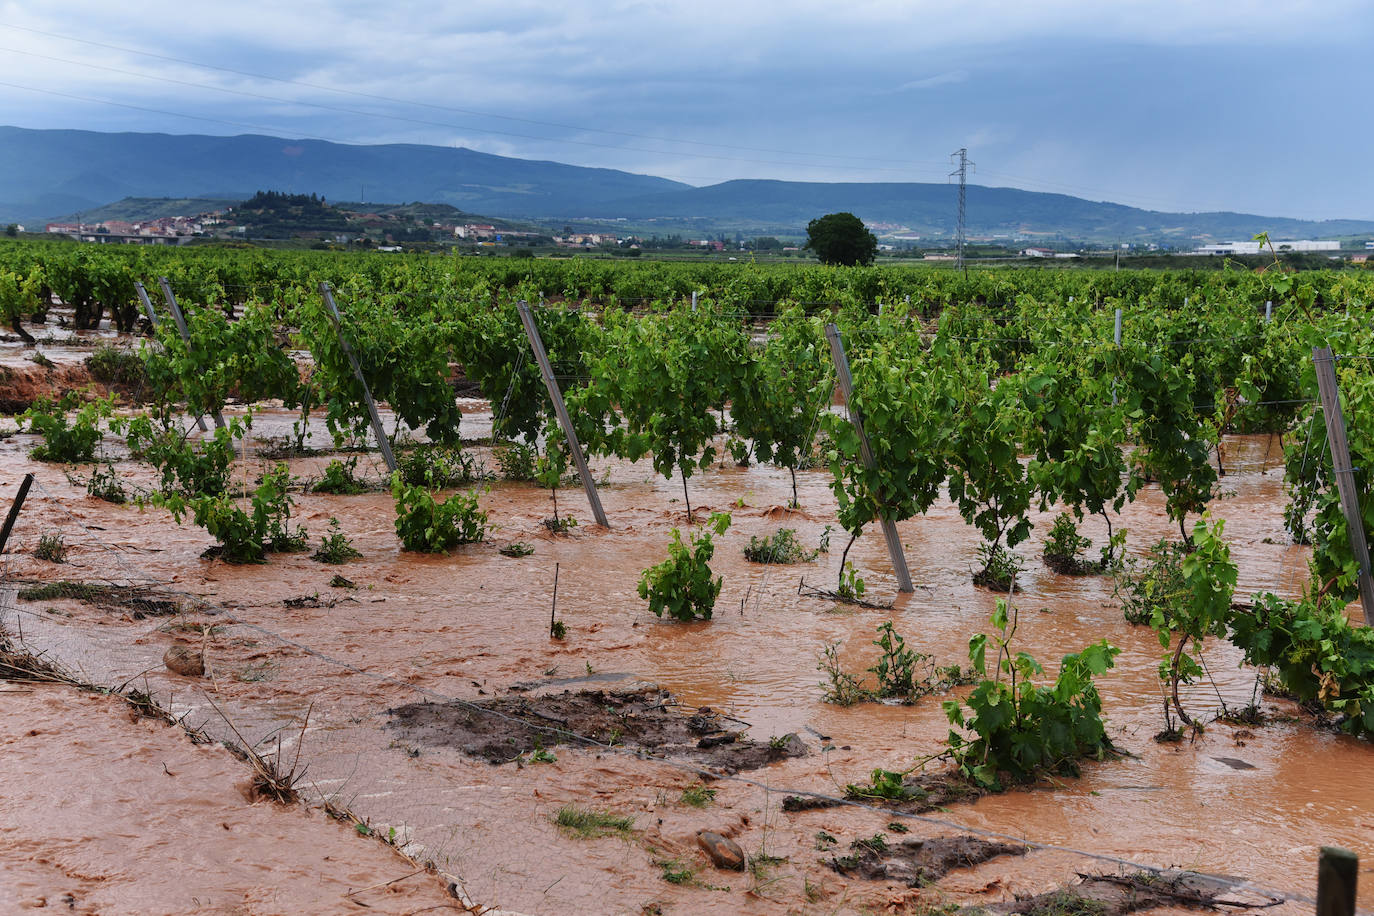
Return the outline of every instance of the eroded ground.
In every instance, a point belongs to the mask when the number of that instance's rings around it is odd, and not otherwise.
[[[824,470],[799,473],[801,509],[791,511],[788,474],[768,467],[713,469],[690,480],[693,509],[732,511],[735,525],[718,541],[713,569],[726,580],[713,621],[684,624],[654,619],[634,591],[641,570],[663,558],[671,528],[685,524],[680,481],[657,478],[646,466],[594,462],[612,528],[594,527],[578,487],[560,492],[559,509],[583,522],[568,535],[552,535],[541,522],[553,512],[547,494],[529,484],[493,482],[481,502],[497,527],[489,542],[433,557],[400,552],[389,494],[297,495],[298,517],[316,543],[333,517],[364,557],[341,567],[324,566],[301,554],[271,556],[265,565],[241,567],[201,556],[213,541],[158,509],[100,503],[58,468],[27,459],[33,438],[22,434],[0,441],[6,503],[21,472],[33,469],[39,482],[6,558],[7,579],[148,585],[176,593],[186,605],[174,617],[136,617],[133,608],[69,598],[1,602],[9,628],[21,624],[25,639],[112,685],[133,679],[188,721],[222,730],[218,706],[261,748],[293,753],[301,724],[313,791],[356,810],[413,855],[435,860],[479,902],[528,913],[871,913],[949,903],[990,906],[1054,891],[1111,863],[1045,847],[952,870],[929,886],[833,871],[830,859],[881,833],[890,844],[976,836],[991,842],[1049,844],[1112,858],[1242,876],[1265,886],[1312,896],[1318,846],[1345,845],[1374,862],[1374,789],[1364,780],[1369,744],[1314,727],[1289,704],[1258,695],[1256,679],[1227,644],[1208,645],[1205,656],[1216,684],[1195,684],[1184,701],[1202,715],[1259,700],[1269,725],[1213,725],[1194,744],[1158,745],[1150,739],[1162,726],[1154,634],[1125,624],[1105,578],[1060,576],[1039,564],[1040,540],[1054,515],[1037,513],[1018,598],[1018,645],[1055,670],[1058,657],[1105,637],[1124,651],[1100,683],[1111,738],[1131,756],[1085,766],[1083,776],[945,805],[917,819],[906,812],[851,804],[785,812],[786,796],[839,798],[879,767],[899,771],[940,752],[948,726],[936,695],[909,707],[866,702],[846,709],[822,702],[817,656],[835,640],[845,669],[860,674],[877,660],[875,627],[885,619],[938,666],[966,662],[968,638],[985,628],[996,596],[969,583],[978,540],[946,500],[899,527],[918,590],[898,595],[880,536],[862,537],[849,555],[886,611],[858,609],[798,593],[798,581],[834,587],[843,535],[814,562],[792,567],[751,565],[740,554],[750,537],[789,527],[813,548],[837,524]],[[734,776],[688,753],[657,760],[605,732],[588,747],[523,740],[529,729],[511,724],[499,753],[481,753],[481,741],[398,730],[394,710],[461,703],[464,715],[493,716],[539,696],[639,690],[668,690],[685,712],[704,706],[731,719],[723,729],[764,749],[799,742],[807,751]],[[1240,566],[1240,593],[1295,590],[1305,575],[1306,552],[1286,545],[1280,448],[1269,437],[1240,437],[1226,441],[1226,496],[1214,504]],[[1135,553],[1178,530],[1165,520],[1159,493],[1149,489],[1117,519]],[[583,839],[553,823],[568,805],[630,819],[630,827]],[[743,873],[714,869],[695,841],[703,828],[737,841],[754,865]],[[204,654],[208,676],[191,679],[166,672],[162,655],[175,644]],[[65,564],[42,563],[29,553],[44,533],[62,533],[70,550]],[[152,474],[106,440],[118,474],[131,486],[151,486]],[[253,421],[258,439],[288,431],[290,415],[264,410]],[[569,629],[562,641],[548,636],[555,564],[560,568],[556,615]],[[488,436],[491,414],[473,403],[463,435]],[[318,476],[329,455],[290,460],[297,477]],[[235,477],[250,481],[265,465],[251,451]],[[533,554],[512,559],[498,549],[518,540],[534,546]],[[1083,532],[1101,544],[1106,527],[1091,519]],[[379,480],[383,471],[369,455],[358,470]],[[1364,881],[1361,904],[1374,907],[1374,881]],[[473,450],[494,470],[490,448]],[[357,588],[330,585],[340,572]]]

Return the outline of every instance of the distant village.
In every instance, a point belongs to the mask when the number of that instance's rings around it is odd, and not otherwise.
[[[133,221],[111,220],[46,223],[44,232],[88,242],[118,244],[183,245],[199,238],[303,238],[320,244],[361,245],[384,251],[400,251],[417,243],[467,245],[480,248],[541,246],[574,249],[616,249],[637,254],[643,249],[675,248],[713,252],[770,250],[783,255],[801,254],[801,247],[771,238],[687,238],[674,234],[665,239],[604,232],[577,232],[566,226],[557,234],[485,223],[448,221],[399,216],[392,212],[333,211],[339,221],[328,227],[290,226],[290,232],[261,232],[263,227],[227,208],[190,215],[177,215]],[[1365,263],[1374,252],[1374,240],[1354,243],[1355,253],[1350,252],[1351,243],[1337,240],[1274,240],[1275,253],[1325,254]],[[1261,255],[1269,250],[1256,241],[1198,242],[1190,249],[1181,244],[1167,249],[1175,254],[1206,256]],[[1057,248],[1044,245],[1016,247],[1021,238],[1000,236],[972,241],[1008,249],[1012,257],[1058,259],[1079,257],[1079,253],[1066,245]],[[891,252],[921,247],[922,237],[896,224],[871,223],[868,228],[880,234],[880,250]],[[1119,251],[1137,254],[1161,251],[1159,244],[1122,243]],[[928,252],[926,260],[950,259],[952,255]]]

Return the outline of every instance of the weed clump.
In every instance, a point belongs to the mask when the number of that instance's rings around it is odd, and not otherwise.
[[[745,558],[752,562],[767,564],[793,564],[812,561],[819,555],[819,550],[807,551],[797,539],[795,529],[783,528],[768,537],[751,536],[749,544],[743,550]]]
[[[567,834],[584,839],[596,838],[612,835],[628,835],[634,825],[634,818],[630,816],[620,816],[607,812],[584,808],[570,804],[560,809],[553,819],[554,823]]]

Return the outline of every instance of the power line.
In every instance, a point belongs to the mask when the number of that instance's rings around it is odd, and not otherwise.
[[[957,238],[957,250],[956,269],[965,269],[965,245],[966,241],[965,226],[966,198],[966,177],[968,168],[974,165],[967,160],[967,148],[961,148],[955,153],[951,154],[951,158],[957,157],[958,167],[954,172],[949,173],[949,177],[957,176],[959,180],[958,197]]]

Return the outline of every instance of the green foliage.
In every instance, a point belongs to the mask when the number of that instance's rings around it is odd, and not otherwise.
[[[1178,688],[1180,683],[1188,684],[1205,674],[1199,655],[1203,638],[1225,636],[1231,612],[1231,602],[1237,579],[1237,569],[1222,538],[1224,522],[1220,520],[1209,526],[1209,517],[1205,515],[1195,524],[1190,550],[1182,558],[1179,569],[1184,592],[1175,600],[1162,599],[1153,603],[1149,623],[1156,633],[1162,648],[1169,650],[1173,640],[1178,639],[1171,652],[1167,651],[1159,667],[1159,676],[1166,686],[1175,711],[1185,724],[1193,725],[1193,720],[1181,705]]]
[[[783,528],[768,537],[751,536],[749,544],[745,547],[743,552],[746,559],[752,562],[767,564],[791,564],[813,561],[820,551],[807,551],[797,539],[795,529]]]
[[[456,493],[443,502],[438,502],[426,488],[405,484],[399,472],[392,476],[392,492],[397,514],[395,528],[404,550],[422,552],[445,552],[459,545],[483,541],[487,532],[487,514],[478,508],[478,494],[474,491],[466,493]]]
[[[398,471],[404,483],[417,487],[422,486],[431,489],[442,489],[468,483],[482,478],[483,472],[477,460],[456,445],[426,444],[414,449],[398,461]]]
[[[715,800],[717,790],[698,784],[684,788],[680,799],[681,803],[690,807],[701,808],[705,807]]]
[[[1136,348],[1127,366],[1128,385],[1124,396],[1128,404],[1128,416],[1138,444],[1131,457],[1139,472],[1158,481],[1165,495],[1168,514],[1184,532],[1186,515],[1202,513],[1215,494],[1217,472],[1210,462],[1210,449],[1218,437],[1214,426],[1198,418],[1193,405],[1194,385],[1181,363],[1170,358],[1170,354]]]
[[[127,420],[117,419],[111,423],[111,429],[124,435],[131,453],[152,465],[160,473],[159,488],[163,496],[179,495],[188,499],[201,495],[221,495],[228,489],[232,462],[235,456],[235,442],[244,439],[249,422],[232,417],[224,428],[218,428],[204,439],[192,440],[190,427],[184,430],[174,425],[155,425],[152,417],[140,415]]]
[[[123,386],[137,391],[142,389],[147,383],[147,375],[142,357],[133,350],[102,344],[84,361],[92,377],[107,384]]]
[[[957,700],[946,701],[943,706],[952,727],[946,741],[960,774],[986,789],[1001,791],[1005,774],[1015,781],[1027,781],[1046,771],[1077,774],[1079,758],[1088,757],[1101,759],[1114,750],[1101,720],[1101,700],[1092,678],[1112,668],[1119,650],[1103,640],[1064,658],[1053,686],[1037,686],[1031,679],[1045,673],[1037,661],[1025,652],[1012,653],[1011,644],[1017,626],[1014,611],[1009,618],[1007,602],[1000,598],[991,619],[996,635],[978,634],[968,644],[973,671],[981,678],[966,700],[967,708]],[[989,641],[995,651],[990,678],[987,656]]]
[[[870,785],[850,784],[846,786],[846,796],[852,798],[864,798],[881,799],[898,802],[925,796],[924,789],[905,785],[905,773],[876,768],[872,772]]]
[[[634,826],[634,818],[630,816],[618,816],[609,812],[583,808],[569,804],[560,809],[553,819],[554,823],[567,834],[584,839],[613,835],[628,835]]]
[[[331,517],[327,534],[321,538],[321,544],[312,556],[313,560],[332,565],[341,565],[362,556],[360,552],[355,549],[349,539],[342,532],[337,518]]]
[[[128,498],[122,479],[111,464],[107,463],[105,465],[95,468],[86,483],[87,494],[100,500],[120,505],[126,503]]]
[[[871,265],[877,253],[877,239],[854,214],[847,212],[830,213],[808,222],[806,247],[814,252],[822,264],[848,266]]]
[[[289,495],[290,475],[288,466],[283,464],[265,475],[249,498],[249,512],[240,507],[237,501],[225,494],[186,496],[179,493],[154,496],[154,502],[168,509],[180,524],[189,510],[195,524],[205,529],[220,545],[222,558],[227,562],[236,564],[261,562],[267,552],[295,552],[307,549],[307,536],[304,528],[299,526],[293,531],[290,526],[291,510],[294,504]]]
[[[846,706],[865,701],[884,699],[894,699],[906,703],[914,703],[922,697],[967,682],[959,666],[936,667],[928,655],[908,649],[903,637],[896,632],[892,621],[885,621],[877,626],[878,637],[872,644],[882,650],[879,660],[866,671],[876,677],[876,687],[869,688],[862,677],[845,672],[840,665],[838,654],[839,642],[829,643],[823,649],[817,668],[827,676],[822,685],[824,701]]]
[[[1286,479],[1291,499],[1285,518],[1296,541],[1314,546],[1310,564],[1312,578],[1330,593],[1348,601],[1358,595],[1358,567],[1349,543],[1349,524],[1341,508],[1322,411],[1315,408],[1302,419],[1286,446]],[[1355,490],[1367,542],[1374,542],[1374,378],[1359,361],[1342,360],[1336,364]],[[1374,333],[1359,328],[1342,344],[1348,352],[1367,352],[1374,343]],[[1311,515],[1310,527],[1304,522]]]
[[[712,578],[709,564],[714,552],[712,534],[721,535],[728,529],[732,519],[725,513],[714,513],[703,531],[692,534],[690,546],[683,543],[679,529],[673,528],[668,559],[643,571],[638,587],[638,596],[649,601],[649,610],[661,618],[666,611],[673,618],[683,621],[711,618],[714,605],[722,586],[721,577]]]
[[[82,404],[80,396],[75,392],[69,391],[56,401],[46,397],[37,398],[28,410],[17,418],[21,423],[28,422],[29,431],[41,435],[44,441],[30,452],[36,460],[71,464],[91,462],[95,456],[95,449],[101,438],[100,420],[113,414],[113,399],[103,400],[98,399]],[[69,423],[66,415],[74,409],[76,414]]]
[[[357,457],[351,457],[346,462],[335,459],[329,462],[319,480],[315,481],[310,488],[312,492],[345,495],[355,495],[367,492],[372,488],[356,477]]]
[[[1336,717],[1341,729],[1353,735],[1374,736],[1374,629],[1353,625],[1345,611],[1345,600],[1328,595],[1318,598],[1314,590],[1297,601],[1285,600],[1268,593],[1257,596],[1251,613],[1238,612],[1231,614],[1228,623],[1231,639],[1244,653],[1247,664],[1273,667],[1283,688],[1301,702],[1318,703]]]
[[[1091,571],[1090,565],[1084,562],[1081,557],[1082,553],[1092,545],[1091,540],[1080,535],[1072,517],[1069,513],[1060,513],[1055,519],[1043,546],[1042,555],[1046,565],[1058,572],[1073,575],[1080,575]]]
[[[929,660],[929,656],[906,649],[904,638],[894,630],[893,623],[889,619],[878,626],[879,638],[872,643],[883,651],[877,664],[868,670],[877,678],[877,696],[887,698],[911,698],[917,691],[916,671],[918,664]]]
[[[519,442],[511,442],[495,450],[495,459],[502,477],[507,480],[516,481],[529,481],[535,479],[537,454],[533,447]]]
[[[871,698],[871,692],[864,687],[861,678],[844,670],[838,656],[840,642],[831,642],[824,646],[816,668],[826,675],[826,680],[821,683],[823,701],[842,706],[850,706]]]
[[[973,574],[973,583],[996,591],[1009,592],[1013,590],[1016,578],[1022,569],[1022,560],[1018,555],[999,544],[983,543],[977,549],[977,556],[982,564],[981,569]]]
[[[841,570],[837,594],[842,600],[853,601],[858,601],[862,599],[866,589],[865,581],[858,574],[852,562],[846,561]]]
[[[531,555],[535,552],[535,548],[527,542],[519,541],[503,546],[498,550],[501,555],[513,558],[519,558]]]
[[[65,562],[67,550],[63,537],[60,533],[41,535],[33,553],[36,559],[57,564]]]
[[[1147,625],[1158,615],[1167,622],[1173,606],[1185,599],[1186,589],[1181,564],[1188,551],[1188,544],[1161,540],[1148,551],[1144,563],[1129,558],[1115,571],[1114,596],[1122,601],[1123,612],[1126,622],[1137,625]]]

